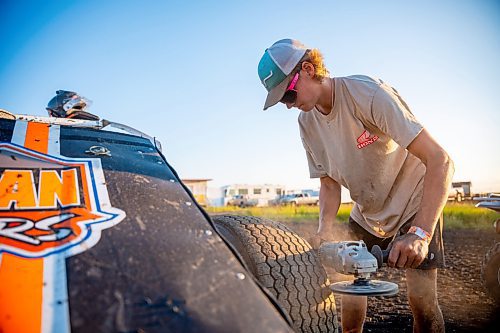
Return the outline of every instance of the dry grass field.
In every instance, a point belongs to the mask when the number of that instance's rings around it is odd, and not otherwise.
[[[317,223],[319,215],[319,206],[280,206],[258,207],[249,207],[243,208],[231,206],[229,207],[207,207],[206,210],[209,214],[230,214],[254,216],[261,217],[283,222]],[[484,208],[478,208],[474,207],[473,203],[449,203],[444,210],[445,227],[449,229],[462,229],[466,228],[479,229],[484,229],[491,228],[492,221],[499,218],[500,214]],[[339,223],[347,222],[352,205],[350,204],[341,204],[337,217]]]

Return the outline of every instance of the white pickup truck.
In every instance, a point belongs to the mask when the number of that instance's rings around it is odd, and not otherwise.
[[[247,207],[256,206],[259,202],[255,199],[251,199],[247,197],[249,196],[243,195],[235,195],[227,202],[226,206],[232,206]]]
[[[318,205],[319,203],[319,196],[315,196],[310,193],[295,193],[297,194],[292,194],[286,195],[280,199],[280,204],[283,205]]]

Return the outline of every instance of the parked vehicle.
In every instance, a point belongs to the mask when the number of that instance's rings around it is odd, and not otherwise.
[[[295,206],[302,205],[318,205],[319,203],[319,196],[314,196],[310,193],[297,193],[295,194],[291,194],[283,196],[278,202],[282,205],[291,205]]]
[[[258,202],[256,199],[249,199],[247,196],[243,195],[235,195],[227,202],[227,206],[232,206],[245,207],[256,206]]]
[[[481,271],[481,276],[483,284],[489,295],[500,305],[500,219],[497,219],[493,224],[497,237],[495,242],[491,248],[487,252],[483,260]],[[481,201],[476,206],[490,209],[500,213],[500,194],[491,194],[486,197],[473,198],[477,201]]]
[[[335,303],[326,274],[315,253],[306,241],[282,224],[254,217],[232,216],[209,216],[196,201],[163,154],[158,140],[129,127],[104,120],[85,120],[0,114],[0,290],[0,327],[2,332],[219,332],[336,332],[338,328]]]

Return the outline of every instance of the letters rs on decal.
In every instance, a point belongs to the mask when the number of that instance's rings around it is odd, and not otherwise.
[[[75,216],[74,214],[60,214],[62,215],[51,216],[35,222],[24,218],[4,218],[0,220],[0,236],[7,237],[27,244],[38,245],[44,242],[52,242],[59,241],[67,237],[72,233],[71,229],[55,225],[63,222]],[[27,233],[27,231],[31,231],[31,233]]]

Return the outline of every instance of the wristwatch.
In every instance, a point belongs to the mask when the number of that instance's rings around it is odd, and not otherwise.
[[[408,233],[412,233],[416,235],[425,241],[429,244],[431,241],[431,234],[421,228],[416,226],[411,226],[408,232]]]

